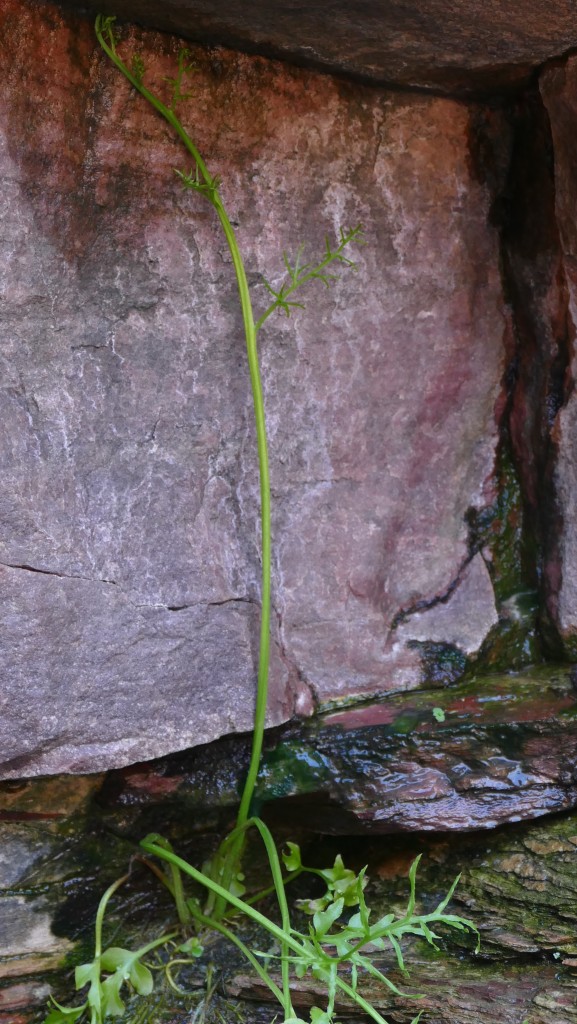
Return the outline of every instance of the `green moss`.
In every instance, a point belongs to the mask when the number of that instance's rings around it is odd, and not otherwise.
[[[464,653],[454,645],[429,641],[421,641],[415,640],[408,643],[409,648],[417,650],[421,657],[425,682],[440,685],[448,685],[454,683],[463,678],[467,670],[468,660]]]
[[[260,767],[257,787],[256,806],[258,807],[266,793],[266,800],[286,797],[291,795],[315,792],[331,778],[332,766],[328,758],[314,749],[314,735],[310,739],[306,737],[280,743],[272,750],[265,753]]]
[[[471,509],[468,515],[471,551],[481,551],[487,563],[493,585],[499,621],[490,633],[474,663],[474,670],[491,672],[521,669],[525,665],[538,663],[543,660],[542,641],[537,624],[539,612],[539,598],[536,575],[537,554],[536,543],[524,510],[522,491],[509,440],[506,435],[498,452],[496,470],[497,495],[492,505],[480,511]]]

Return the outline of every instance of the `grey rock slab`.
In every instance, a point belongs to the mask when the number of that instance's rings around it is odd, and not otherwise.
[[[294,0],[230,0],[225,4],[207,0],[116,0],[114,11],[123,18],[209,44],[222,44],[330,71],[383,83],[434,88],[461,93],[500,91],[526,82],[533,68],[577,45],[574,4],[569,0],[554,0],[545,6],[535,0],[522,0],[514,6],[501,0],[491,0],[480,7],[476,0],[417,0],[408,3],[397,0],[333,0],[303,4]],[[68,6],[101,10],[96,0],[81,5],[75,0],[67,0]]]
[[[101,771],[106,766],[134,761],[205,742],[226,731],[249,730],[253,719],[252,606],[241,602],[223,605],[200,604],[174,613],[162,607],[135,607],[117,585],[0,567],[0,600],[2,605],[3,673],[10,685],[4,687],[0,698],[0,718],[7,728],[2,740],[1,766],[3,778],[67,771],[81,773]]]
[[[187,161],[152,110],[137,98],[95,46],[91,22],[52,6],[3,0],[7,67],[0,116],[1,422],[0,557],[4,774],[85,771],[146,759],[252,725],[260,577],[257,474],[252,413],[242,331],[231,262],[208,204],[183,192],[172,171]],[[194,95],[182,113],[223,187],[246,256],[255,308],[267,307],[262,277],[281,283],[283,250],[312,257],[343,228],[363,222],[366,245],[353,253],[359,270],[302,296],[309,307],[290,319],[270,318],[259,341],[270,437],[274,535],[274,646],[270,725],[340,696],[417,686],[424,678],[419,654],[393,635],[398,615],[445,599],[470,557],[466,513],[491,504],[505,325],[496,233],[488,223],[490,200],[471,163],[469,109],[454,101],[373,90],[254,57],[195,49]],[[142,54],[154,86],[164,90],[181,45],[177,39],[133,30],[121,45]],[[493,594],[480,587],[470,614],[489,628],[495,611]],[[455,643],[472,650],[470,628],[455,625]]]

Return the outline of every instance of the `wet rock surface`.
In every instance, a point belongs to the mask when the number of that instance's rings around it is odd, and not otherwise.
[[[289,726],[268,737],[257,789],[256,805],[271,823],[308,823],[318,833],[347,834],[440,831],[457,832],[490,829],[507,822],[531,819],[577,805],[577,698],[567,669],[551,669],[473,680],[462,686],[395,696],[326,714],[309,725]],[[105,789],[107,800],[120,822],[128,809],[143,811],[143,828],[150,828],[155,806],[164,803],[189,806],[191,814],[219,821],[215,809],[235,807],[248,761],[248,743],[231,738],[213,746],[110,774]]]
[[[252,725],[259,588],[258,495],[250,398],[232,270],[209,208],[183,194],[171,170],[184,159],[162,125],[97,51],[90,18],[24,0],[1,0],[0,15],[8,73],[2,78],[2,335],[0,553],[0,628],[5,650],[0,722],[4,778],[47,772],[100,770],[191,746]],[[476,173],[469,144],[472,110],[456,102],[369,89],[254,57],[195,49],[194,96],[184,111],[236,217],[257,307],[267,303],[261,275],[280,279],[282,251],[316,253],[339,228],[364,222],[366,245],[358,252],[358,273],[310,294],[307,312],[269,323],[260,345],[271,441],[275,568],[270,725],[339,696],[413,688],[427,677],[419,644],[449,641],[463,657],[475,656],[499,615],[484,552],[471,552],[467,515],[482,512],[495,500],[494,480],[506,323],[489,192]],[[130,30],[124,45],[144,58],[152,82],[162,91],[177,62],[178,39]]]
[[[526,1020],[531,1024],[569,1024],[577,1019],[576,931],[571,923],[577,913],[577,903],[572,878],[577,839],[575,812],[541,822],[458,838],[413,836],[369,842],[360,849],[349,841],[342,851],[367,863],[371,879],[369,894],[375,902],[375,913],[382,913],[391,905],[401,908],[407,901],[406,873],[416,854],[422,854],[418,875],[421,907],[434,907],[460,871],[461,876],[452,904],[455,912],[472,919],[481,930],[481,956],[475,957],[467,946],[447,934],[441,938],[442,954],[435,954],[415,943],[408,952],[409,980],[398,974],[392,976],[400,988],[424,993],[424,1000],[408,1005],[368,981],[364,988],[386,1018],[408,1024],[420,1008],[424,1019],[445,1024],[488,1024],[496,1021],[514,1024]],[[246,974],[230,982],[231,993],[263,998],[264,994]],[[313,1004],[319,988],[307,981],[295,992],[295,1002],[304,1007]]]
[[[114,11],[124,18],[210,44],[218,43],[342,74],[364,78],[380,83],[434,88],[464,94],[479,92],[494,93],[526,83],[534,67],[577,46],[573,3],[568,0],[555,0],[545,8],[535,0],[521,0],[514,7],[499,0],[491,0],[480,9],[475,0],[422,0],[418,3],[332,0],[328,3],[308,3],[304,6],[294,0],[249,0],[230,0],[225,5],[209,0],[116,0]],[[81,5],[99,11],[98,3],[93,0]],[[69,5],[78,8],[78,0],[67,0]]]
[[[534,817],[576,805],[577,797],[577,699],[567,674],[552,675],[548,672],[481,680],[441,693],[417,694],[327,716],[308,745],[286,739],[264,760],[263,789],[276,787],[285,796],[309,791],[319,802],[313,817],[320,832],[466,831]],[[308,780],[304,766],[308,757],[310,766]]]

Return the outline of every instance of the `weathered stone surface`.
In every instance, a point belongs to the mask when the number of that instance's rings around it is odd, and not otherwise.
[[[487,566],[481,554],[477,553],[466,567],[454,591],[446,603],[438,603],[421,612],[415,612],[406,623],[402,623],[396,630],[397,641],[406,642],[412,640],[442,643],[457,647],[467,654],[472,654],[478,651],[491,629],[499,620],[496,609],[493,586]],[[474,609],[482,614],[473,615]]]
[[[316,829],[330,833],[418,831],[465,831],[485,829],[573,807],[577,802],[577,701],[567,673],[547,671],[474,680],[467,685],[443,691],[393,696],[379,703],[326,716],[314,736],[290,737],[290,733],[265,757],[260,793],[293,798],[302,793],[307,803],[314,802]],[[282,803],[276,813],[298,814],[299,801],[292,800],[283,811]]]
[[[567,670],[548,668],[519,674],[490,677],[443,690],[415,691],[336,711],[301,726],[289,726],[269,736],[257,788],[257,807],[278,825],[309,823],[317,832],[331,834],[385,834],[416,831],[474,831],[557,812],[577,805],[577,701]],[[114,808],[121,831],[125,810],[165,805],[186,806],[190,816],[216,821],[218,808],[235,808],[248,760],[248,743],[230,738],[220,744],[163,759],[152,765],[134,766],[111,775],[105,791],[111,814]]]
[[[384,987],[369,980],[358,988],[391,1024],[411,1024],[422,1010],[422,1024],[529,1024],[573,1024],[577,1019],[575,1008],[576,985],[570,971],[564,972],[562,980],[558,979],[559,971],[554,964],[503,965],[493,963],[484,966],[437,958],[424,951],[412,953],[405,961],[410,970],[410,979],[389,970],[388,974],[401,991],[417,992],[423,996],[418,1001],[390,995]],[[226,984],[226,992],[233,997],[263,1002],[269,998],[265,986],[248,975],[240,974]],[[291,992],[294,1005],[306,1015],[306,1009],[321,1002],[322,995],[320,983],[304,979],[297,982]],[[339,996],[336,1003],[337,1011],[355,1024],[364,1020],[346,1000]],[[390,964],[380,961],[376,964],[382,970],[390,968]]]
[[[549,565],[550,588],[554,597],[551,603],[552,613],[569,656],[577,657],[577,449],[575,443],[577,424],[577,402],[574,389],[577,370],[574,341],[577,328],[577,232],[573,199],[577,185],[577,171],[575,159],[575,125],[577,121],[577,59],[571,58],[548,69],[541,75],[540,88],[550,120],[554,159],[555,211],[560,253],[560,271],[564,294],[559,306],[565,317],[564,331],[567,352],[564,366],[565,374],[563,393],[553,424],[553,437],[557,458],[552,483],[556,500],[555,543]]]
[[[2,391],[2,496],[0,501],[3,775],[94,770],[179,749],[251,724],[259,576],[257,541],[258,492],[249,390],[232,271],[210,209],[181,191],[170,168],[187,163],[157,118],[97,52],[90,21],[41,4],[1,0],[0,11],[8,72],[2,79]],[[271,724],[339,695],[403,689],[421,682],[421,657],[408,637],[425,635],[442,636],[471,655],[495,620],[495,602],[480,554],[471,564],[466,512],[483,509],[494,497],[491,480],[497,435],[494,407],[502,384],[504,328],[496,235],[488,223],[489,193],[475,175],[468,146],[470,110],[452,101],[374,91],[251,57],[197,50],[194,97],[183,111],[235,211],[258,309],[267,302],[260,275],[280,279],[281,250],[319,252],[325,233],[363,221],[367,244],[358,254],[359,272],[311,295],[306,313],[268,323],[260,343],[271,440],[275,549],[275,620]],[[134,32],[124,45],[141,53],[157,88],[174,68],[178,40]]]
[[[295,0],[227,0],[227,4],[207,0],[115,0],[114,11],[125,18],[202,42],[228,45],[247,52],[255,52],[322,69],[384,83],[431,87],[465,94],[477,91],[492,93],[526,82],[533,67],[577,45],[574,4],[569,0],[554,0],[545,7],[536,0],[521,0],[515,5],[493,0],[480,7],[476,0],[417,0],[411,3],[395,1],[384,4],[374,0],[335,0],[303,4]],[[98,0],[90,0],[81,4],[99,12]],[[71,6],[80,7],[78,0],[66,0]]]

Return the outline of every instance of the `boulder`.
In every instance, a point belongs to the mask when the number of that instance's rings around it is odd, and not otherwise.
[[[3,650],[0,774],[4,777],[102,769],[188,747],[251,726],[259,597],[258,491],[252,411],[234,276],[210,206],[181,188],[172,167],[188,168],[187,159],[161,121],[131,89],[95,44],[91,19],[31,0],[1,0],[0,9],[5,56],[0,122],[2,311],[1,385],[0,622]],[[269,321],[259,340],[270,436],[274,534],[274,630],[269,724],[333,700],[415,687],[427,677],[418,645],[447,643],[464,657],[474,657],[494,628],[497,616],[490,552],[471,547],[469,521],[495,502],[494,470],[507,318],[501,292],[497,235],[489,221],[490,191],[478,177],[470,144],[471,109],[455,101],[368,88],[253,56],[193,48],[194,74],[181,113],[222,186],[246,256],[255,307],[266,308],[264,279],[282,280],[282,250],[311,260],[340,229],[363,223],[366,244],[351,254],[359,265],[327,290],[318,283],[301,296],[308,309]],[[120,48],[142,56],[150,84],[166,94],[181,40],[131,28]]]

